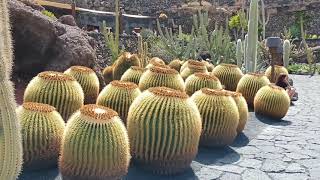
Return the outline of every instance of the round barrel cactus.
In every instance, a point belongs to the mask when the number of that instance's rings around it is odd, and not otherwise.
[[[271,81],[269,82],[275,83],[275,81],[274,80],[277,80],[280,74],[287,74],[287,75],[289,74],[287,69],[283,66],[275,65],[274,68],[274,77],[275,77],[274,79],[273,81],[271,76],[272,68],[270,65],[265,72],[265,74],[268,78]]]
[[[182,65],[182,61],[179,60],[179,59],[175,59],[171,61],[168,65],[169,67],[178,71],[179,73],[180,71],[180,69]]]
[[[17,108],[17,114],[20,121],[21,127],[21,132],[23,140],[23,165],[25,170],[36,170],[54,167],[57,165],[60,148],[62,141],[65,125],[65,124],[60,114],[56,111],[54,107],[46,104],[28,102],[23,104]]]
[[[204,73],[195,73],[187,78],[185,82],[186,88],[186,93],[190,96],[197,91],[203,88],[218,89],[222,89],[222,86],[218,78],[213,75],[211,75]]]
[[[80,84],[75,80],[72,76],[58,72],[50,71],[46,71],[40,73],[29,82],[24,93],[24,102],[36,102],[41,103],[48,104],[55,107],[56,109],[61,115],[66,122],[70,116],[81,107],[84,103],[84,94]]]
[[[90,68],[82,66],[72,66],[63,73],[70,75],[76,79],[78,81],[82,88],[84,93],[84,104],[93,104],[95,103],[99,93],[99,80],[97,76],[94,71]]]
[[[74,180],[89,180],[118,179],[127,174],[130,158],[130,154],[128,137],[126,129],[123,123],[116,112],[109,108],[102,106],[92,104],[83,106],[80,110],[74,113],[67,124],[63,140],[59,162],[59,168],[62,175],[63,179]]]
[[[235,91],[237,87],[237,85],[240,79],[242,78],[243,74],[239,67],[237,65],[231,64],[219,64],[218,66],[213,69],[212,74],[216,76],[225,87],[226,90]]]
[[[141,166],[145,169],[157,174],[167,174],[167,175],[179,173],[185,171],[190,165],[197,153],[199,140],[201,131],[201,119],[200,114],[196,106],[188,97],[184,92],[164,87],[156,87],[154,88],[150,88],[142,93],[132,104],[129,111],[127,126],[131,148],[131,154],[133,157],[135,163]]]
[[[203,88],[192,95],[191,99],[195,102],[200,112],[202,119],[202,132],[200,140],[200,144],[204,146],[215,147],[220,147],[232,144],[237,135],[237,129],[239,121],[239,114],[237,106],[231,95],[223,90],[215,90],[207,88]]]
[[[201,62],[203,62],[207,68],[208,72],[212,72],[214,68],[214,65],[211,63],[207,61],[202,60]]]
[[[244,98],[246,99],[248,106],[252,107],[253,106],[254,98],[259,89],[266,85],[268,85],[270,82],[268,78],[263,74],[251,73],[247,73],[249,74],[244,75],[240,80],[237,87],[236,92],[241,93]]]
[[[269,85],[262,87],[257,93],[254,99],[254,111],[258,114],[264,115],[275,119],[280,119],[284,117],[287,113],[289,109],[290,105],[290,98],[287,92],[282,88],[272,84],[269,84]]]
[[[113,65],[113,80],[120,80],[122,75],[132,66],[140,66],[140,61],[138,55],[126,52],[119,56],[119,57]]]
[[[146,68],[150,68],[155,66],[166,67],[167,67],[162,59],[158,58],[159,57],[156,57],[152,58],[149,62],[149,63],[146,67]]]
[[[139,83],[139,87],[141,91],[143,91],[151,87],[158,87],[162,86],[167,87],[178,90],[184,91],[185,89],[185,85],[183,80],[179,73],[175,70],[170,68],[164,68],[155,66],[150,68],[145,72],[143,74],[140,79]]]
[[[122,120],[126,123],[129,108],[135,98],[141,93],[137,85],[131,82],[118,81],[116,80],[114,81],[113,81],[102,90],[97,99],[97,104],[100,105],[111,108],[117,112]]]
[[[145,68],[142,68],[137,66],[133,66],[130,68],[122,75],[121,80],[121,81],[125,81],[132,82],[136,84],[139,84],[140,79],[142,75],[145,71]]]
[[[181,71],[181,75],[184,80],[188,78],[191,75],[198,72],[201,73],[208,73],[207,66],[206,68],[205,63],[197,61],[192,60],[188,60],[184,68],[182,65]]]
[[[104,69],[102,73],[103,73],[104,80],[106,84],[109,84],[113,79],[113,66],[108,66],[105,68]]]

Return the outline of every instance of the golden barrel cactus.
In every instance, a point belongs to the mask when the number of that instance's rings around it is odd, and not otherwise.
[[[141,91],[143,91],[151,87],[158,87],[162,86],[167,87],[178,90],[184,91],[185,89],[185,85],[183,80],[179,73],[175,70],[170,68],[164,68],[155,66],[150,68],[145,72],[143,74],[140,79],[139,83],[139,87]]]
[[[111,108],[117,112],[122,120],[126,123],[128,113],[129,109],[130,106],[136,97],[141,93],[137,85],[131,82],[118,81],[116,80],[114,81],[113,81],[102,90],[97,99],[97,104],[100,105]]]
[[[113,80],[120,80],[122,75],[132,66],[140,66],[140,61],[138,55],[129,53],[130,52],[124,52],[123,54],[119,56],[119,57],[115,62],[113,65]]]
[[[208,73],[207,67],[206,67],[204,62],[197,61],[193,60],[189,60],[184,64],[185,66],[186,67],[182,66],[181,69],[180,73],[182,77],[185,80],[191,75],[195,73]]]
[[[46,104],[28,102],[17,108],[18,117],[20,121],[22,130],[21,132],[23,139],[23,165],[25,170],[36,170],[43,169],[51,167],[55,167],[57,164],[65,126],[65,124],[60,114],[56,111],[54,107]]]
[[[215,90],[207,88],[204,88],[194,93],[191,98],[197,106],[200,112],[202,119],[202,132],[200,142],[200,144],[204,146],[215,147],[220,147],[232,144],[237,135],[237,129],[239,121],[239,115],[238,108],[235,102],[229,93],[222,90]]]
[[[166,66],[163,60],[157,57],[152,58],[149,62],[149,63],[146,67],[146,68],[150,68],[155,66],[166,67]]]
[[[106,66],[108,67],[104,68],[103,72],[102,72],[105,83],[108,84],[113,80],[113,66]]]
[[[243,74],[239,67],[237,65],[229,64],[219,64],[218,66],[213,69],[212,74],[216,76],[225,87],[226,90],[235,91],[237,87],[237,85],[240,79],[242,78]]]
[[[213,75],[211,75],[203,73],[195,73],[187,78],[185,82],[186,88],[186,93],[190,96],[197,91],[203,88],[218,89],[222,89],[222,86],[218,78]]]
[[[84,103],[84,94],[80,84],[75,80],[72,76],[58,72],[50,71],[46,71],[41,73],[40,73],[29,82],[24,93],[24,102],[36,102],[41,103],[48,104],[55,107],[56,109],[61,115],[66,122],[70,116],[81,107]]]
[[[93,104],[95,103],[99,93],[99,80],[95,72],[90,68],[82,66],[72,66],[63,73],[70,75],[76,79],[78,81],[82,88],[84,93],[84,104]]]
[[[275,83],[275,82],[278,78],[280,75],[281,74],[285,74],[289,75],[288,70],[283,66],[275,65],[274,68],[274,79],[273,81],[271,76],[272,68],[270,65],[265,72],[265,74],[268,78],[271,81],[269,82]]]
[[[196,106],[188,97],[184,92],[164,87],[157,87],[153,88],[150,88],[142,93],[132,104],[129,111],[127,126],[131,147],[131,152],[135,163],[152,172],[158,174],[166,174],[168,175],[182,172],[187,169],[197,153],[199,140],[201,131],[201,119],[200,114]]]
[[[272,84],[269,84],[269,85],[262,87],[257,93],[254,99],[254,109],[255,113],[270,117],[276,119],[282,119],[287,113],[289,109],[290,105],[290,98],[287,92],[282,88]]]
[[[137,66],[133,66],[130,68],[122,75],[121,80],[121,81],[125,81],[132,82],[136,84],[139,84],[140,79],[142,75],[145,71],[147,69],[143,68]]]
[[[268,78],[263,74],[251,73],[247,73],[249,74],[244,75],[240,80],[237,87],[236,92],[241,93],[244,98],[246,99],[248,106],[252,107],[253,106],[254,98],[259,89],[266,85],[268,85],[270,82]]]
[[[181,68],[183,61],[180,61],[179,59],[175,59],[171,61],[168,65],[169,67],[178,71],[179,72],[180,72],[180,68]]]
[[[214,65],[211,63],[207,61],[203,60],[200,62],[203,62],[207,68],[208,72],[212,72],[214,68]]]
[[[123,123],[116,112],[109,108],[97,105],[85,105],[80,110],[73,114],[66,126],[59,161],[59,168],[62,175],[63,179],[74,180],[88,180],[121,179],[121,177],[127,174],[130,158],[130,154],[128,137],[126,129]]]

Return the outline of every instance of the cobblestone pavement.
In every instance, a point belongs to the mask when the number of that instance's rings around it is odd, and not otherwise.
[[[252,113],[248,124],[243,134],[239,136],[234,144],[230,147],[219,149],[208,149],[200,148],[198,155],[187,172],[179,176],[169,177],[161,177],[148,174],[134,167],[130,169],[128,175],[123,179],[152,180],[168,179],[185,180],[209,180],[213,179],[230,180],[272,180],[306,180],[304,179],[316,180],[320,180],[320,80],[320,76],[311,77],[307,76],[291,76],[294,81],[294,85],[297,89],[299,93],[299,101],[292,106],[287,116],[281,121],[275,121],[262,117],[257,117]],[[58,175],[57,170],[46,171],[46,172],[23,174],[20,179],[28,180],[49,179],[61,179]]]

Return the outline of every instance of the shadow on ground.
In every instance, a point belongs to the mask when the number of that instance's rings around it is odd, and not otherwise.
[[[256,117],[259,121],[268,125],[279,126],[288,126],[292,124],[292,122],[290,121],[285,120],[281,119],[283,120],[278,120],[264,116],[259,114],[255,114]]]

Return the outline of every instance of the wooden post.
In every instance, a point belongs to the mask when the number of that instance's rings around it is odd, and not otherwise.
[[[74,18],[76,18],[76,11],[75,8],[76,10],[76,5],[75,0],[72,0],[71,9],[71,13]]]

